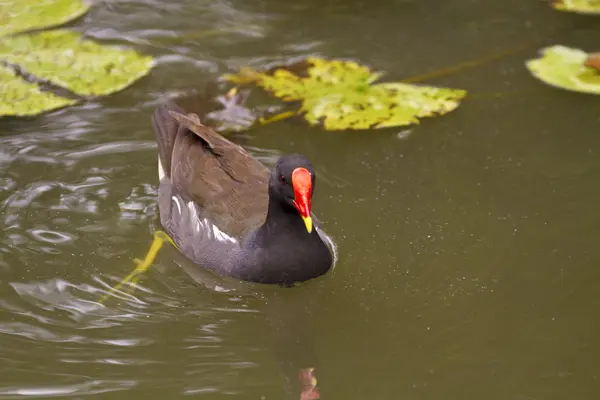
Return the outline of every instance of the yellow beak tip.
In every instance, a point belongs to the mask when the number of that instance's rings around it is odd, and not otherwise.
[[[309,215],[309,217],[302,217],[305,224],[306,228],[309,234],[310,233],[312,232],[312,219]]]

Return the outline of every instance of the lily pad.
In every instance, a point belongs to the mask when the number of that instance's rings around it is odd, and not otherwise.
[[[572,12],[586,14],[600,14],[600,0],[557,0],[553,2],[553,6],[556,10]]]
[[[2,89],[0,92],[0,116],[29,116],[75,104],[78,101],[58,96],[50,92],[41,91],[36,84],[27,82],[19,77],[10,69],[0,66],[0,86]]]
[[[54,30],[30,34],[7,37],[0,40],[0,60],[10,64],[17,65],[31,75],[67,89],[81,96],[97,96],[110,94],[118,91],[130,85],[135,81],[148,73],[153,65],[153,59],[147,56],[143,56],[132,50],[100,45],[90,40],[83,39],[79,33],[66,30]]]
[[[420,118],[445,114],[457,108],[461,99],[466,95],[466,91],[462,90],[400,83],[384,83],[372,85],[382,74],[372,72],[368,67],[349,61],[309,58],[304,62],[293,66],[278,68],[263,73],[250,69],[242,69],[239,74],[223,76],[226,81],[243,84],[253,83],[287,102],[301,101],[300,111],[311,125],[323,124],[325,129],[334,130],[382,128],[418,124]]]
[[[99,96],[113,93],[123,89],[148,73],[153,65],[153,59],[139,54],[132,50],[103,46],[92,41],[83,39],[80,33],[64,30],[57,30],[42,32],[30,32],[63,24],[85,14],[91,8],[87,0],[0,0],[0,82],[0,115],[32,115],[75,103],[81,100],[71,100],[41,89],[39,84],[50,89],[61,88],[71,92],[76,97]],[[27,81],[23,80],[20,76],[27,76]]]
[[[4,36],[20,32],[60,25],[83,15],[89,10],[90,5],[81,0],[36,0],[32,1],[24,0],[0,0],[0,36]]]
[[[600,94],[600,72],[594,67],[585,65],[590,59],[590,55],[584,51],[560,45],[556,45],[541,50],[542,57],[528,61],[526,65],[530,72],[537,78],[550,85],[567,90],[585,93]]]

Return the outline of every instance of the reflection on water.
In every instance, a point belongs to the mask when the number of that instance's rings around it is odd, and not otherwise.
[[[133,267],[133,258],[144,254],[157,226],[156,146],[151,133],[150,112],[167,97],[201,91],[207,81],[242,65],[267,66],[310,54],[354,58],[388,72],[391,80],[435,70],[514,46],[514,42],[555,40],[591,50],[600,31],[588,18],[553,12],[544,2],[447,2],[387,1],[370,4],[358,1],[171,1],[126,0],[101,2],[75,26],[90,36],[117,43],[127,43],[156,56],[159,64],[148,78],[114,96],[32,119],[0,120],[0,377],[0,398],[80,397],[99,393],[101,398],[172,398],[186,395],[262,399],[298,399],[302,385],[309,386],[313,367],[322,399],[394,398],[528,399],[597,398],[598,313],[600,244],[597,175],[599,171],[598,99],[550,89],[529,77],[523,66],[524,53],[431,83],[492,95],[467,100],[454,114],[413,127],[407,137],[401,132],[325,133],[291,120],[257,129],[235,138],[270,166],[281,152],[306,152],[318,169],[315,211],[339,245],[340,263],[329,276],[294,289],[269,288],[231,281],[194,268],[173,249],[167,247],[133,293],[120,292],[103,305],[97,301]],[[252,100],[263,106],[273,100],[259,96]]]

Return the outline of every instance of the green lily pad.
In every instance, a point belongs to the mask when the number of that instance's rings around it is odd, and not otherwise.
[[[591,66],[587,66],[586,63],[590,59],[590,55],[584,51],[559,45],[548,47],[541,50],[542,57],[537,59],[530,60],[525,64],[529,70],[535,77],[552,86],[572,91],[595,94],[600,94],[600,71]]]
[[[152,58],[138,54],[135,51],[100,45],[90,40],[84,40],[80,34],[72,31],[60,30],[32,33],[22,33],[63,24],[85,14],[91,6],[86,0],[0,0],[0,105],[0,115],[32,115],[77,103],[79,100],[68,99],[40,89],[38,83],[47,82],[67,90],[80,97],[108,95],[123,89],[148,73],[154,64]],[[33,82],[28,82],[15,75],[13,69],[5,67],[12,67],[32,78]]]
[[[84,40],[79,33],[66,30],[54,30],[30,34],[7,37],[0,40],[0,60],[20,67],[29,74],[67,89],[81,96],[97,96],[110,94],[118,91],[128,86],[149,72],[153,65],[153,59],[147,56],[143,56],[132,50],[100,45],[90,40]]]
[[[262,73],[251,69],[242,69],[239,74],[223,76],[226,81],[243,84],[253,83],[287,102],[301,101],[300,111],[311,125],[323,124],[325,130],[368,129],[419,124],[419,118],[445,114],[457,108],[461,99],[465,97],[466,91],[462,90],[398,83],[385,83],[372,85],[382,74],[370,72],[368,67],[349,61],[308,58],[305,62],[289,67],[279,68]]]
[[[553,2],[553,6],[556,10],[572,12],[586,14],[600,14],[600,0],[557,0]]]
[[[0,116],[29,116],[56,109],[76,104],[78,100],[73,100],[58,96],[50,92],[41,91],[39,87],[35,84],[27,82],[20,78],[11,69],[0,66]]]
[[[4,36],[25,31],[44,28],[61,25],[86,13],[89,9],[90,5],[81,0],[36,0],[32,1],[24,0],[0,0],[0,36]]]

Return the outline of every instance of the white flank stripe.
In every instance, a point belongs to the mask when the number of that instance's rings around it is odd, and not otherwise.
[[[179,201],[176,196],[172,196],[172,199],[177,206],[179,214],[181,215],[182,212],[180,203],[179,202]]]
[[[191,215],[190,217],[192,220],[195,231],[198,232],[200,231],[200,223],[195,204],[191,201],[187,204],[189,210],[190,210]]]
[[[211,238],[224,242],[238,243],[238,241],[224,232],[219,229],[216,225],[212,223],[206,218],[200,219],[196,205],[191,201],[187,203],[187,206],[190,211],[190,218],[194,228],[196,232],[200,232],[202,226],[207,233]]]
[[[161,181],[165,176],[165,174],[160,157],[159,155],[158,157],[158,173],[159,181]]]
[[[204,223],[207,225],[211,225],[212,227],[212,232],[215,238],[220,241],[226,241],[234,243],[235,243],[239,242],[234,238],[222,231],[215,225],[210,223],[207,219],[204,219]]]

